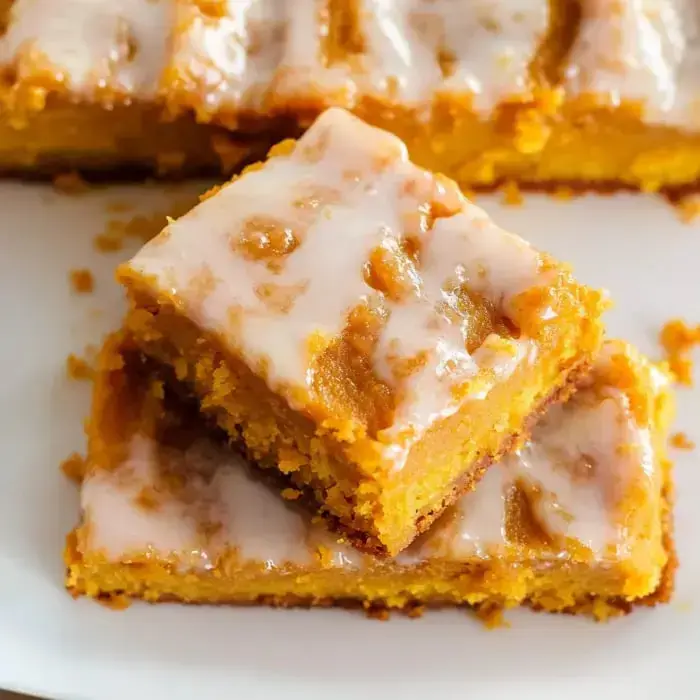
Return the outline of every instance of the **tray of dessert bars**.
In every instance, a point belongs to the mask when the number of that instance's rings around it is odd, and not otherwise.
[[[700,339],[700,7],[692,0],[273,1],[124,0],[120,2],[16,0],[0,5],[0,244],[2,465],[0,469],[0,688],[50,698],[335,697],[423,697],[426,691],[449,697],[656,697],[673,683],[676,698],[700,696],[699,519],[692,495],[700,488],[697,355]]]

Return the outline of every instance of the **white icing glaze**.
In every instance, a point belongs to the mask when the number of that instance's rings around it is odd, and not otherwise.
[[[529,66],[548,27],[548,0],[357,0],[356,28],[360,53],[328,57],[323,52],[330,21],[325,0],[227,0],[224,15],[207,17],[187,0],[64,0],[58,13],[53,0],[15,0],[6,33],[0,39],[0,65],[17,67],[20,80],[52,74],[77,99],[106,99],[103,90],[125,99],[154,99],[160,90],[167,98],[173,76],[180,76],[178,100],[188,97],[206,112],[265,109],[269,106],[336,104],[352,108],[365,96],[382,97],[415,108],[426,117],[434,98],[443,93],[472,95],[475,109],[486,116],[502,102],[530,96]],[[700,129],[700,7],[695,0],[583,0],[583,21],[566,70],[566,90],[571,96],[590,92],[615,105],[624,100],[642,101],[648,121],[693,130]]]
[[[203,439],[182,453],[169,448],[159,451],[152,440],[137,434],[132,440],[128,460],[115,472],[97,469],[83,486],[81,500],[91,526],[91,542],[110,558],[123,558],[157,552],[160,558],[176,557],[184,567],[210,569],[223,552],[235,547],[242,562],[261,562],[268,568],[280,567],[288,560],[304,566],[312,562],[312,553],[306,543],[307,524],[300,514],[286,507],[277,494],[249,476],[240,457]],[[158,478],[163,472],[174,473],[183,478],[186,485],[182,491],[174,492]],[[144,489],[148,489],[155,505],[146,507],[137,501]],[[336,553],[341,564],[342,549]]]
[[[595,376],[590,386],[583,389],[566,405],[552,407],[535,430],[531,441],[519,452],[491,468],[475,491],[463,497],[433,528],[395,561],[408,567],[433,558],[458,561],[501,556],[507,548],[513,558],[533,556],[527,545],[510,540],[506,527],[506,496],[516,481],[540,492],[530,506],[553,543],[546,549],[538,548],[536,556],[543,560],[567,558],[572,550],[565,537],[589,548],[596,560],[624,560],[645,537],[655,552],[661,548],[659,492],[661,486],[647,426],[638,424],[629,408],[629,396]],[[182,565],[196,569],[212,568],[222,553],[236,549],[241,564],[256,562],[272,569],[289,564],[313,568],[320,566],[315,556],[319,544],[328,551],[327,566],[362,570],[370,561],[344,544],[339,544],[330,533],[261,484],[232,452],[201,440],[185,452],[166,457],[142,436],[132,440],[130,458],[114,471],[94,469],[83,484],[82,503],[90,529],[89,550],[102,552],[111,560],[130,560],[136,553],[146,553],[161,559],[176,556]],[[144,486],[158,489],[159,509],[145,509],[134,500]],[[185,488],[172,492],[157,475],[165,469],[182,475]],[[611,355],[625,351],[625,347],[610,344],[600,363],[607,363]],[[639,532],[632,523],[651,523]],[[629,520],[633,508],[636,520]]]
[[[566,87],[570,94],[592,93],[616,106],[623,100],[638,101],[644,105],[647,121],[689,128],[700,128],[700,6],[693,0],[628,0],[621,2],[606,0],[584,0],[583,17],[578,38],[572,50],[566,74]]]
[[[293,6],[282,0],[229,0],[224,17],[205,17],[188,3],[182,3],[172,64],[177,72],[195,81],[199,99],[210,109],[256,109],[281,96],[290,99],[317,98],[349,108],[366,95],[389,97],[412,106],[428,106],[438,92],[473,93],[475,107],[486,114],[505,99],[529,95],[529,66],[547,29],[549,2],[543,0],[358,0],[356,16],[351,10],[345,19],[353,24],[358,46],[344,47],[342,56],[324,56],[323,37],[328,34],[327,3],[317,0],[295,0]]]
[[[177,25],[179,29],[175,37],[171,65],[176,74],[183,76],[189,88],[208,110],[260,109],[278,93],[301,94],[311,91],[334,91],[341,88],[345,80],[343,72],[321,67],[322,10],[325,3],[321,0],[297,0],[292,4],[284,0],[227,0],[225,13],[221,16],[207,17],[190,2],[180,2],[177,7]]]
[[[411,443],[436,420],[454,413],[461,405],[452,392],[486,368],[493,382],[510,375],[522,360],[534,360],[533,340],[490,339],[485,349],[470,356],[465,347],[471,316],[454,316],[459,303],[451,289],[466,283],[507,315],[511,300],[522,291],[548,283],[550,273],[540,270],[538,254],[527,243],[497,227],[484,212],[467,201],[452,182],[446,185],[409,162],[404,145],[396,137],[367,125],[340,109],[328,110],[302,138],[291,155],[272,159],[261,169],[236,180],[174,223],[132,259],[130,266],[160,290],[181,302],[188,316],[206,330],[220,335],[253,369],[265,360],[267,382],[301,410],[311,399],[309,392],[314,371],[309,351],[310,338],[316,336],[325,347],[340,336],[353,309],[365,303],[382,308],[388,316],[372,357],[377,374],[403,391],[393,425],[378,436],[389,446],[384,455],[394,467],[400,467]],[[370,287],[362,274],[373,250],[383,249],[392,260],[397,259],[407,220],[435,200],[447,203],[455,213],[438,219],[431,231],[416,231],[421,248],[419,265],[404,259],[410,289],[398,300]],[[275,220],[277,228],[292,230],[300,242],[277,270],[246,258],[231,247],[237,236],[261,215]],[[258,292],[267,285],[295,291],[291,307],[283,312],[269,306]],[[395,379],[396,360],[421,356],[426,360],[407,378]],[[322,197],[317,207],[294,205],[310,195]],[[238,326],[230,328],[231,309],[235,309]],[[203,269],[208,280],[206,294],[201,294]]]
[[[159,467],[157,447],[153,442],[136,435],[131,444],[128,459],[114,472],[97,470],[84,482],[81,493],[81,504],[91,525],[90,537],[109,558],[122,558],[126,560],[155,548],[160,557],[169,558],[173,556],[183,559],[183,566],[210,568],[209,554],[201,550],[197,529],[197,511],[207,511],[206,498],[193,477],[188,487],[194,495],[191,503],[186,504],[174,498],[159,499],[160,505],[157,511],[137,506],[134,500],[142,490],[155,482]]]
[[[511,0],[507,2],[490,0],[459,2],[452,0],[360,0],[361,30],[366,39],[367,51],[363,61],[367,77],[357,76],[361,93],[393,93],[402,102],[413,104],[429,103],[437,92],[474,94],[474,105],[479,111],[487,113],[508,98],[529,95],[529,66],[547,29],[549,17],[549,3],[545,0]]]
[[[166,64],[167,35],[174,19],[172,0],[111,0],[105,3],[94,0],[61,0],[59,11],[54,0],[16,0],[12,7],[7,33],[0,39],[0,65],[17,64],[20,79],[30,77],[37,71],[40,75],[48,69],[75,97],[92,98],[99,89],[107,89],[127,98],[151,99],[155,96],[162,71]]]

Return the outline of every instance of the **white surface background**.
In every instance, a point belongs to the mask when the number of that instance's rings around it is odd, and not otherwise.
[[[577,618],[520,612],[510,614],[511,628],[488,631],[462,611],[430,612],[418,621],[396,616],[384,624],[347,611],[288,611],[136,605],[117,613],[85,600],[73,601],[62,588],[64,536],[77,519],[77,490],[57,471],[60,460],[83,445],[82,421],[87,411],[88,385],[65,379],[65,358],[69,352],[79,352],[117,323],[121,311],[120,294],[112,280],[113,267],[131,251],[96,253],[92,242],[110,217],[105,203],[129,201],[151,212],[179,195],[153,188],[115,188],[78,197],[61,196],[45,186],[0,184],[0,472],[0,687],[71,699],[254,698],[298,697],[310,700],[345,698],[553,698],[571,700],[587,698],[700,698],[700,450],[674,453],[678,488],[677,537],[681,563],[674,603],[602,625]],[[609,288],[617,306],[608,315],[610,333],[632,340],[654,356],[660,356],[656,338],[662,323],[676,315],[700,323],[700,224],[682,225],[668,206],[654,198],[621,196],[610,198],[589,197],[565,203],[531,196],[522,208],[502,208],[495,197],[478,199],[501,224],[573,264],[582,281]],[[700,391],[680,390],[678,428],[700,443]],[[97,292],[82,298],[71,293],[67,279],[69,269],[86,266],[96,274]]]

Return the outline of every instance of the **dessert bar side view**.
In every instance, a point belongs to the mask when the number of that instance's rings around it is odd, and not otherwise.
[[[578,283],[567,267],[500,228],[462,195],[455,183],[411,164],[404,144],[394,135],[370,126],[344,110],[331,107],[296,141],[275,146],[269,159],[213,191],[185,216],[171,222],[117,272],[127,289],[131,306],[126,324],[142,352],[169,368],[180,393],[196,398],[203,411],[235,440],[241,440],[251,461],[285,474],[289,486],[315,499],[322,512],[358,546],[377,555],[396,555],[430,526],[443,510],[476,484],[490,464],[519,445],[548,404],[566,399],[598,353],[604,331],[599,317],[607,304],[601,293]]]
[[[261,603],[277,605],[361,605],[367,608],[406,608],[422,605],[473,605],[489,611],[526,604],[540,610],[579,613],[603,619],[635,607],[666,601],[672,590],[675,563],[671,517],[671,473],[663,450],[672,407],[666,375],[625,342],[607,341],[593,368],[572,398],[547,410],[522,448],[493,466],[477,489],[454,504],[429,531],[395,559],[377,558],[358,552],[301,508],[278,497],[228,444],[226,437],[201,421],[196,405],[164,384],[158,365],[138,351],[129,336],[118,332],[106,343],[101,356],[90,423],[88,461],[81,488],[82,519],[66,543],[67,585],[74,595],[88,595],[121,608],[130,596],[153,602],[173,600],[191,603]]]
[[[52,0],[6,0],[0,4],[3,34],[0,38],[0,171],[39,173],[74,167],[110,171],[127,167],[166,173],[188,173],[221,168],[228,173],[284,135],[296,135],[327,107],[343,107],[401,137],[417,165],[445,173],[464,187],[490,187],[507,180],[540,187],[558,185],[682,190],[697,185],[700,175],[700,5],[693,0],[401,0],[388,4],[375,0],[259,0],[247,3],[230,0],[124,0],[64,1],[59,15]]]

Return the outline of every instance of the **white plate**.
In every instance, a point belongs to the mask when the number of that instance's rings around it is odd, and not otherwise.
[[[105,202],[129,200],[155,210],[173,195],[153,188],[119,188],[77,197],[62,196],[45,187],[3,183],[0,187],[0,358],[2,369],[0,398],[0,686],[61,698],[111,699],[246,698],[302,697],[306,700],[389,697],[405,700],[432,698],[623,698],[700,698],[700,472],[697,452],[676,453],[678,495],[677,541],[682,563],[674,603],[602,625],[571,617],[518,612],[510,615],[511,628],[488,631],[461,611],[430,612],[418,621],[396,616],[384,624],[347,611],[288,611],[136,605],[123,612],[113,612],[87,600],[74,601],[63,591],[61,553],[65,534],[77,519],[76,489],[57,471],[60,460],[82,444],[81,423],[86,414],[88,387],[64,379],[64,358],[115,325],[121,312],[120,295],[112,280],[112,269],[129,251],[108,255],[95,253],[92,240],[108,219]],[[494,198],[479,200],[501,223],[572,263],[582,280],[609,288],[617,304],[609,316],[610,333],[631,339],[653,355],[660,354],[655,338],[663,322],[676,315],[700,322],[700,225],[681,225],[670,208],[654,198],[622,196],[560,203],[547,198],[530,197],[522,208],[502,208]],[[678,427],[700,443],[700,391],[680,391]],[[82,266],[92,268],[98,280],[95,295],[72,296],[66,280],[69,269]]]

